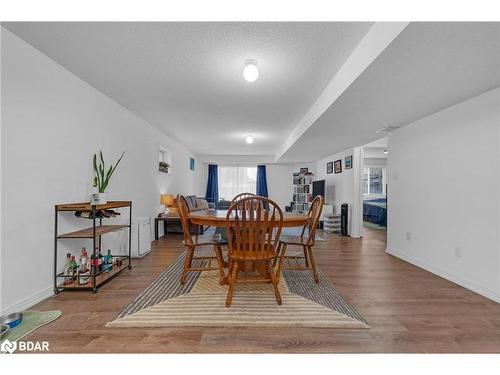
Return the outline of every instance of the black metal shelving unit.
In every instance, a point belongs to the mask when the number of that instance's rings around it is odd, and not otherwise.
[[[132,201],[111,201],[101,205],[92,205],[88,202],[84,203],[79,203],[61,204],[55,205],[55,223],[54,246],[54,293],[57,294],[64,290],[90,290],[95,294],[99,287],[112,279],[126,269],[131,269],[131,240],[132,218]],[[127,228],[129,232],[128,245],[128,255],[112,255],[113,259],[112,267],[107,270],[97,271],[94,268],[90,275],[90,279],[87,284],[83,285],[79,284],[79,275],[76,276],[77,279],[70,284],[64,284],[64,280],[69,277],[73,278],[75,277],[66,275],[57,272],[58,241],[66,239],[92,239],[93,245],[92,252],[96,257],[96,246],[101,252],[101,236],[107,233],[110,233]],[[58,234],[58,217],[60,212],[76,212],[75,211],[92,212],[92,227],[64,234]],[[125,208],[129,207],[129,221],[128,225],[102,225],[102,218],[96,218],[96,213],[101,210],[120,208]]]

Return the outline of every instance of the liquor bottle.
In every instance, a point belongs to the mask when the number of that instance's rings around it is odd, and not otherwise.
[[[74,282],[77,278],[77,274],[78,264],[76,263],[75,256],[71,256],[71,259],[69,267],[72,276],[71,280]]]
[[[106,272],[109,272],[113,267],[113,261],[111,251],[110,249],[107,250],[106,261],[107,267]]]
[[[72,275],[70,267],[71,261],[71,253],[67,253],[65,266],[64,269],[64,276],[65,276],[63,284],[66,285],[72,284],[72,279],[71,277]]]
[[[98,266],[97,267],[98,272],[102,271],[104,268],[103,261],[103,257],[99,249],[96,250],[97,258],[97,262]]]
[[[84,285],[88,284],[90,278],[89,261],[87,251],[85,247],[84,248],[83,246],[81,255],[79,260],[78,283],[80,285]]]
[[[97,259],[94,254],[91,254],[90,258],[90,262],[91,272],[92,274],[97,273],[96,261]]]
[[[88,269],[88,255],[87,251],[85,247],[82,247],[81,252],[81,254],[79,260],[79,267],[82,269]]]

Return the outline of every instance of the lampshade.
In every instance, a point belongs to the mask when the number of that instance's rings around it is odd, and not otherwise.
[[[161,204],[167,206],[172,206],[174,198],[172,194],[161,194]]]

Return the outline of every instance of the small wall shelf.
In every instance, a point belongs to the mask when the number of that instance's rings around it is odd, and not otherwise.
[[[100,205],[92,205],[88,202],[80,203],[59,204],[55,206],[55,223],[54,246],[54,291],[57,295],[61,290],[91,290],[95,293],[99,287],[119,274],[126,269],[131,269],[131,253],[132,201],[111,201],[106,204]],[[65,239],[92,239],[93,247],[92,253],[96,257],[96,246],[101,252],[101,236],[105,234],[128,228],[129,233],[128,244],[128,255],[112,255],[114,261],[103,270],[97,271],[93,268],[88,281],[85,285],[80,285],[79,278],[89,276],[70,276],[57,272],[58,241]],[[67,212],[70,211],[84,211],[92,213],[91,217],[92,223],[91,227],[63,234],[58,234],[58,216],[60,212]],[[129,225],[102,225],[103,218],[96,217],[96,212],[109,209],[129,207]],[[64,283],[68,277],[74,279],[69,283]]]

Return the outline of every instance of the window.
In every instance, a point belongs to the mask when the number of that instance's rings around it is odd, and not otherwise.
[[[256,193],[257,167],[237,166],[219,166],[218,170],[219,198],[231,201],[230,200],[238,194],[243,192]]]
[[[363,193],[366,195],[376,194],[381,195],[386,195],[386,175],[386,168],[382,167],[365,167],[363,171]]]

